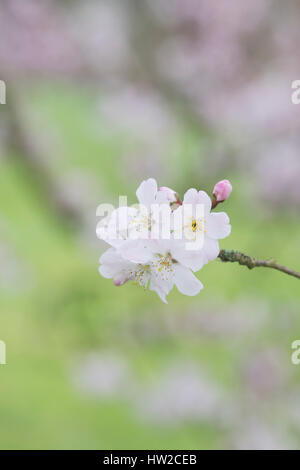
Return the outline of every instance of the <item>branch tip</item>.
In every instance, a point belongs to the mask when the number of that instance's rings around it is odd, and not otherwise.
[[[291,269],[281,265],[276,262],[274,258],[267,260],[259,260],[252,257],[244,254],[236,250],[221,250],[218,256],[222,262],[236,262],[243,266],[249,267],[247,269],[252,269],[256,267],[263,267],[272,268],[297,278],[300,279],[300,273],[297,272]]]

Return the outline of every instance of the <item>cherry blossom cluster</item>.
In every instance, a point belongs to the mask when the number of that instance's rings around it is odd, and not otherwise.
[[[230,182],[226,180],[220,181],[215,187],[213,193],[213,200],[203,191],[198,191],[192,187],[186,192],[182,202],[176,192],[167,187],[159,187],[153,178],[142,182],[136,193],[138,204],[131,206],[124,205],[111,211],[106,217],[102,219],[97,228],[97,236],[111,246],[101,257],[99,272],[104,278],[113,278],[115,286],[120,286],[130,281],[156,292],[163,302],[167,303],[166,297],[175,285],[182,294],[193,296],[199,293],[203,286],[194,273],[200,270],[205,264],[216,259],[220,251],[218,240],[227,237],[230,233],[231,227],[228,215],[224,212],[210,212],[217,204],[227,199],[232,190]]]

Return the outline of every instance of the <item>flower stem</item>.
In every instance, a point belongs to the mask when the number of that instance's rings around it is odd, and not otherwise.
[[[263,267],[275,269],[282,272],[294,277],[300,279],[300,273],[279,264],[273,259],[267,260],[259,260],[244,254],[238,251],[234,250],[221,250],[218,256],[223,262],[236,262],[241,265],[246,266],[250,269],[257,267]]]

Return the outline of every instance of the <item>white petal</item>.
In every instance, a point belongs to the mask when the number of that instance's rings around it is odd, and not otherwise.
[[[99,268],[99,272],[105,277],[111,277],[122,270],[130,269],[132,263],[122,258],[121,254],[114,249],[110,248],[105,252],[102,255],[99,260],[102,266]]]
[[[141,240],[127,240],[119,247],[119,251],[123,258],[132,262],[135,263],[145,264],[151,259],[153,255],[151,249],[150,251],[149,245],[147,241]]]
[[[99,272],[104,278],[108,278],[109,279],[114,277],[119,273],[122,271],[122,267],[119,267],[121,266],[115,264],[113,265],[108,265],[104,264],[99,267]]]
[[[107,243],[113,247],[113,248],[118,249],[120,248],[125,241],[126,240],[120,239],[115,239],[113,240],[106,240],[106,244]]]
[[[169,292],[164,292],[164,291],[160,285],[152,278],[150,282],[150,284],[149,288],[151,291],[155,291],[159,296],[163,302],[167,304],[168,303],[166,299],[166,294]]]
[[[175,268],[175,283],[178,289],[182,294],[192,296],[197,295],[203,288],[202,284],[194,275],[189,269],[179,264]]]
[[[182,249],[174,250],[172,251],[172,255],[174,259],[184,266],[193,270],[194,271],[199,271],[203,266],[205,264],[208,262],[204,252],[203,250],[195,252],[195,251],[186,250],[185,248],[180,248]]]
[[[100,258],[100,260],[99,260],[101,264],[110,264],[119,263],[121,259],[122,259],[120,255],[115,249],[111,248],[110,248],[104,252]]]
[[[157,194],[158,189],[156,181],[152,178],[150,178],[150,179],[143,181],[139,187],[136,192],[136,195],[139,201],[139,203],[147,207],[148,207],[155,202],[155,198]]]
[[[105,278],[109,279],[115,276],[117,272],[116,268],[114,267],[109,266],[105,265],[101,265],[99,268],[99,273]]]
[[[210,211],[211,209],[211,200],[207,194],[203,191],[199,191],[199,193],[196,189],[192,188],[185,193],[184,197],[183,204],[190,204],[194,206],[198,204],[203,204],[204,206],[204,212],[206,216]]]
[[[207,194],[207,193],[203,191],[199,191],[197,200],[197,204],[203,204],[204,206],[204,211],[205,215],[209,214],[210,212],[212,203],[210,198]]]
[[[205,254],[205,260],[206,262],[215,260],[217,258],[220,251],[219,244],[217,240],[209,238],[210,237],[205,237],[204,247],[203,250]]]
[[[170,239],[171,240],[158,239],[160,240],[150,240],[148,244],[149,249],[150,249],[153,254],[157,254],[166,255],[169,251],[170,253],[173,245],[174,245],[174,241]]]
[[[164,204],[168,205],[170,204],[170,200],[168,198],[168,194],[164,191],[158,191],[157,193],[155,202],[158,204]]]
[[[198,192],[195,188],[191,188],[185,193],[183,201],[183,204],[190,204],[195,205],[197,202]]]
[[[224,211],[219,213],[212,213],[207,217],[206,228],[208,237],[215,239],[222,239],[228,236],[231,232],[231,228],[230,221],[228,216]]]

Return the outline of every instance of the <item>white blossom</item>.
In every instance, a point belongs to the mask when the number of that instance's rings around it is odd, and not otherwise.
[[[211,213],[211,200],[207,194],[203,191],[198,191],[192,187],[185,194],[183,204],[175,210],[174,216],[179,223],[175,224],[175,236],[178,240],[175,256],[177,260],[193,270],[197,271],[210,261],[216,259],[220,251],[218,240],[227,237],[231,231],[231,227],[228,215],[224,212]],[[186,245],[192,242],[196,242],[200,234],[201,236],[202,245],[200,249],[197,249],[197,244],[195,244],[195,249],[188,250]],[[197,209],[203,206],[203,211],[199,217]]]
[[[224,238],[229,235],[231,228],[227,214],[223,213],[211,213],[212,201],[205,192],[190,188],[186,193],[182,204],[176,194],[176,208],[172,207],[173,203],[169,196],[172,190],[159,189],[155,180],[151,178],[142,182],[136,193],[139,204],[129,207],[121,207],[113,211],[100,225],[97,230],[98,237],[107,242],[111,247],[100,258],[101,265],[99,269],[101,276],[108,278],[113,278],[115,286],[120,286],[129,281],[133,281],[138,285],[156,292],[165,303],[166,297],[175,285],[181,293],[192,296],[198,294],[203,287],[202,283],[191,272],[200,270],[203,266],[217,257],[219,253],[218,239]]]
[[[150,290],[157,292],[162,301],[167,303],[166,296],[172,289],[175,284],[177,288],[182,294],[192,296],[198,294],[203,287],[201,283],[188,268],[178,262],[172,257],[172,253],[168,244],[160,241],[153,241],[152,250],[152,254],[147,263],[134,263],[123,258],[119,251],[113,248],[108,249],[100,258],[101,265],[99,271],[102,276],[108,278],[113,278],[115,285],[120,286],[130,280],[145,288],[149,286]]]

